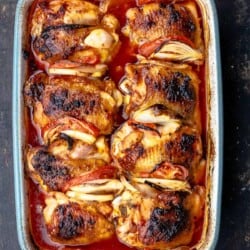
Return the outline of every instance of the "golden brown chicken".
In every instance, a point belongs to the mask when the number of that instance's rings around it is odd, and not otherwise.
[[[32,40],[31,45],[32,51],[39,64],[44,66],[48,73],[52,74],[75,75],[85,75],[99,76],[103,75],[107,69],[107,63],[115,56],[119,49],[120,42],[116,30],[119,26],[118,20],[111,14],[104,15],[97,6],[90,2],[79,0],[58,0],[46,1],[42,0],[37,3],[31,16],[31,25],[30,29]]]
[[[185,180],[189,177],[192,181],[197,182],[193,180],[195,172],[199,169],[199,167],[202,157],[202,143],[199,133],[194,129],[190,127],[181,125],[177,120],[170,120],[164,124],[144,123],[140,123],[130,120],[126,122],[113,134],[111,146],[111,153],[114,160],[126,176],[135,176],[140,177],[145,176],[150,177]]]
[[[85,202],[69,198],[62,193],[56,192],[50,192],[45,201],[46,205],[45,209],[43,210],[43,214],[48,234],[52,241],[66,245],[85,245],[110,238],[114,233],[114,228],[113,224],[110,220],[112,209],[110,202],[101,202],[85,201]]]
[[[101,134],[109,134],[113,129],[115,117],[118,109],[122,102],[122,96],[116,88],[114,83],[110,80],[101,80],[90,78],[71,76],[54,76],[49,77],[45,73],[39,72],[30,77],[30,78],[26,83],[24,89],[24,95],[26,104],[32,108],[34,121],[42,130],[59,119],[63,118],[67,116],[92,124],[92,127],[96,127]]]
[[[40,187],[45,191],[67,191],[71,186],[79,185],[87,181],[95,179],[116,178],[117,171],[115,167],[110,166],[109,162],[110,160],[107,144],[103,144],[102,147],[105,147],[107,152],[103,152],[102,154],[98,153],[98,146],[94,145],[82,145],[81,151],[79,149],[69,148],[69,154],[80,154],[79,150],[82,158],[71,158],[66,154],[56,148],[60,146],[52,144],[48,147],[43,146],[34,148],[27,148],[26,169],[28,174],[35,182],[39,183]]]
[[[195,223],[202,217],[204,210],[205,189],[200,186],[196,186],[191,190],[187,191],[183,190],[178,191],[158,186],[156,188],[144,183],[133,183],[133,185],[127,183],[125,191],[112,202],[113,208],[113,218],[115,223],[116,231],[119,240],[123,243],[131,247],[135,247],[141,249],[157,249],[161,250],[166,249],[171,249],[180,246],[188,245],[192,240],[195,230]]]
[[[137,109],[137,113],[156,105],[163,107],[171,112],[177,117],[192,121],[193,124],[199,125],[200,118],[199,105],[199,95],[198,91],[199,83],[200,82],[197,76],[190,67],[184,65],[162,64],[154,62],[150,62],[146,61],[145,63],[131,64],[127,64],[125,70],[125,76],[121,82],[119,87],[125,95],[124,101],[125,103],[124,113],[125,117],[135,118],[133,116]]]
[[[139,45],[139,53],[144,56],[153,58],[170,60],[173,61],[182,61],[193,62],[197,64],[201,64],[203,60],[201,32],[199,25],[199,20],[195,3],[187,1],[186,3],[172,4],[174,3],[165,4],[167,3],[150,3],[134,8],[129,9],[126,14],[127,20],[126,26],[122,29],[125,35],[130,37],[130,39],[134,44]]]

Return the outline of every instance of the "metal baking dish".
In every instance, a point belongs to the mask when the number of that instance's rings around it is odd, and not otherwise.
[[[214,0],[197,0],[199,6],[202,11],[205,42],[207,50],[206,71],[207,80],[206,84],[207,102],[207,131],[208,135],[207,156],[208,163],[206,180],[207,184],[207,193],[205,219],[206,226],[203,231],[200,243],[195,246],[195,249],[214,249],[217,241],[220,221],[220,208],[221,200],[222,178],[223,141],[222,100],[221,63],[220,62],[219,35],[217,17]],[[13,146],[15,189],[16,215],[18,238],[21,249],[37,249],[30,236],[27,209],[27,193],[24,172],[23,149],[26,139],[24,124],[22,87],[27,75],[27,62],[23,56],[23,49],[27,38],[26,25],[29,7],[33,1],[31,0],[19,0],[17,5],[15,19],[14,53],[13,64],[13,94],[12,98],[13,106],[12,114],[13,124]]]

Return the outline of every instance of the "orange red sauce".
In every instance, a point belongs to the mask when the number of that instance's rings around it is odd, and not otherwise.
[[[34,242],[40,249],[53,250],[68,250],[72,249],[83,250],[130,250],[133,249],[119,242],[115,235],[111,239],[84,246],[65,246],[52,242],[48,237],[43,219],[42,211],[45,206],[44,199],[45,201],[45,195],[40,190],[37,184],[33,183],[33,181],[29,178],[28,183],[29,220],[31,232]],[[137,48],[130,44],[129,39],[120,32],[121,47],[118,53],[114,59],[109,65],[109,76],[118,84],[124,73],[124,66],[128,63],[133,63],[137,60],[135,55],[137,52]],[[202,137],[204,148],[206,144],[206,117],[207,113],[206,106],[206,94],[205,71],[205,66],[193,67],[201,81],[199,88],[199,96],[201,113]],[[32,122],[32,115],[27,110],[26,128],[27,140],[27,144],[33,146],[41,146],[40,133]],[[120,22],[121,27],[125,26],[126,19],[125,14],[128,8],[136,6],[136,0],[124,0],[122,3],[111,7],[108,11],[115,15]],[[195,232],[190,246],[198,242],[201,236],[202,232],[203,219],[198,221],[197,220]],[[34,59],[30,50],[29,63],[30,61],[29,74],[33,73],[35,69],[42,69],[38,63],[34,68]],[[30,9],[29,18],[30,20],[35,5],[40,0],[35,0]],[[121,124],[123,120],[120,113],[117,118],[117,125]],[[200,185],[205,185],[205,176],[202,184]],[[205,147],[204,150],[206,152]]]

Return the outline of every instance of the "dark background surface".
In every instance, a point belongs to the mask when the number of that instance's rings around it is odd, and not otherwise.
[[[224,104],[224,165],[223,188],[221,226],[217,249],[234,250],[239,250],[250,249],[250,132],[250,0],[216,0],[219,20],[221,53],[222,61],[223,86]],[[19,249],[16,231],[14,192],[12,146],[12,134],[11,129],[12,123],[11,116],[12,68],[14,17],[16,1],[12,0],[0,0],[0,141],[1,145],[0,150],[0,249],[11,250]]]

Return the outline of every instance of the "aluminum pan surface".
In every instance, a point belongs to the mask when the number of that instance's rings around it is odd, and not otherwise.
[[[208,162],[209,160],[207,179],[209,186],[207,197],[208,207],[205,220],[209,223],[206,231],[205,229],[202,236],[202,243],[196,249],[214,249],[217,242],[219,230],[220,218],[222,180],[223,139],[222,89],[220,56],[219,41],[219,37],[218,24],[215,4],[213,0],[197,0],[202,10],[203,16],[205,15],[206,19],[203,25],[210,31],[207,33],[208,51],[207,59],[208,66],[207,70],[208,76],[207,92],[208,126]],[[27,208],[27,191],[25,185],[23,155],[23,147],[25,143],[25,133],[23,113],[23,103],[22,90],[23,84],[26,78],[27,63],[23,58],[23,44],[26,38],[26,25],[28,9],[33,0],[19,0],[17,4],[15,19],[15,25],[13,63],[13,73],[12,118],[14,171],[15,191],[16,213],[18,240],[22,250],[37,249],[31,239],[29,230]]]

